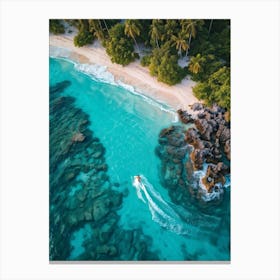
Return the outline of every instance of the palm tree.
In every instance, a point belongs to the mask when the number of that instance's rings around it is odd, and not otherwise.
[[[180,29],[179,28],[178,20],[174,20],[168,19],[167,18],[166,23],[164,26],[164,34],[163,38],[165,42],[172,39],[172,36],[179,33]]]
[[[108,34],[109,34],[109,30],[106,23],[105,19],[103,19],[104,25],[105,23],[105,27],[106,29]]]
[[[189,51],[192,38],[195,38],[197,33],[197,29],[202,25],[204,21],[202,20],[197,19],[193,20],[192,19],[188,19],[186,20],[182,20],[181,22],[182,30],[188,34],[189,40],[188,44],[188,48],[186,52],[186,57],[188,53],[188,51]]]
[[[196,56],[191,58],[189,66],[189,70],[193,73],[195,74],[199,73],[202,67],[202,66],[206,59],[205,58],[200,55],[202,54],[197,54]]]
[[[212,27],[213,21],[213,19],[211,19],[208,31],[208,38],[210,33]]]
[[[105,38],[104,30],[103,30],[100,20],[96,20],[90,19],[89,22],[89,31],[101,41],[103,41]]]
[[[140,34],[140,24],[138,20],[126,20],[125,23],[125,34],[133,39],[135,44],[137,47],[139,54],[140,52],[140,50],[136,41],[135,36],[139,36]]]
[[[153,19],[152,22],[150,33],[151,39],[156,42],[157,48],[159,48],[159,39],[161,39],[162,35],[162,28],[161,23],[162,25],[162,20],[157,19]]]
[[[171,39],[172,39],[173,43],[173,45],[176,45],[176,49],[177,49],[180,56],[181,58],[182,54],[182,48],[185,51],[187,51],[188,47],[189,47],[187,42],[186,39],[186,38],[183,33],[180,32],[178,35],[178,36],[173,35]]]

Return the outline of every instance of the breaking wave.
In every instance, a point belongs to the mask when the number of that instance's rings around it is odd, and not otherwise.
[[[146,96],[144,93],[137,90],[131,85],[127,84],[115,79],[114,75],[107,70],[107,66],[105,66],[94,64],[87,64],[79,63],[70,59],[71,51],[67,49],[63,48],[56,47],[50,46],[50,57],[63,59],[73,64],[76,70],[85,74],[92,78],[94,80],[99,81],[126,89],[128,91],[132,94],[136,95],[142,98],[146,102],[155,107],[172,115],[172,118],[174,123],[178,122],[178,117],[176,112],[170,107],[168,105],[158,101]]]

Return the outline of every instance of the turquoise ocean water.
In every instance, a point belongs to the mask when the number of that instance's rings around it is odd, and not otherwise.
[[[132,92],[121,86],[116,86],[84,73],[80,66],[64,59],[50,58],[50,85],[66,80],[71,81],[71,85],[64,91],[62,95],[74,97],[76,106],[84,111],[89,116],[91,129],[106,149],[105,158],[108,165],[108,174],[112,182],[119,183],[115,188],[126,194],[118,211],[120,218],[118,222],[120,227],[127,230],[132,230],[136,228],[141,228],[144,234],[150,237],[152,241],[149,245],[153,251],[157,252],[160,260],[230,260],[230,255],[229,242],[230,244],[229,224],[223,215],[212,215],[211,208],[208,212],[198,213],[196,208],[185,209],[172,203],[167,191],[160,183],[159,177],[160,167],[160,161],[154,152],[158,142],[158,136],[161,130],[172,125],[177,122],[176,114],[163,105]],[[92,233],[88,226],[76,230],[72,235],[71,240],[72,250],[68,259],[75,259],[84,251],[83,240],[90,237]],[[143,188],[133,186],[132,177],[137,174],[141,174],[143,178]],[[229,204],[221,204],[221,213],[229,213]],[[180,215],[183,211],[190,220],[183,220]],[[78,189],[73,189],[71,194],[75,193]]]

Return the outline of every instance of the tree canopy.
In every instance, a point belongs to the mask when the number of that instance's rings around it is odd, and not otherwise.
[[[124,66],[125,65],[129,64],[131,62],[135,59],[133,43],[131,38],[126,36],[125,33],[125,27],[123,24],[119,23],[112,27],[109,31],[109,38],[106,43],[106,50],[107,54],[111,57],[111,61],[114,63],[120,64]]]
[[[61,34],[65,33],[65,29],[63,24],[62,24],[61,20],[50,19],[49,22],[49,28],[50,32],[56,35],[57,34]]]
[[[197,98],[205,100],[207,105],[211,105],[215,103],[228,110],[230,110],[230,68],[226,66],[222,67],[211,75],[209,77],[205,82],[199,82],[193,89],[194,93]]]

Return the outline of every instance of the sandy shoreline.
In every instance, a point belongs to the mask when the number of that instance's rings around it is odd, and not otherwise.
[[[96,40],[93,45],[79,48],[75,47],[72,40],[72,36],[66,35],[50,35],[50,40],[49,42],[50,46],[62,48],[70,51],[70,58],[81,63],[94,64],[107,67],[107,71],[114,75],[115,80],[119,80],[126,84],[133,86],[138,91],[150,97],[168,105],[176,110],[180,108],[190,111],[190,105],[198,101],[194,95],[193,96],[192,88],[196,83],[185,78],[181,83],[174,86],[169,86],[163,83],[158,82],[156,78],[151,76],[147,68],[141,66],[139,62],[134,62],[124,67],[120,65],[112,63],[104,48]]]

